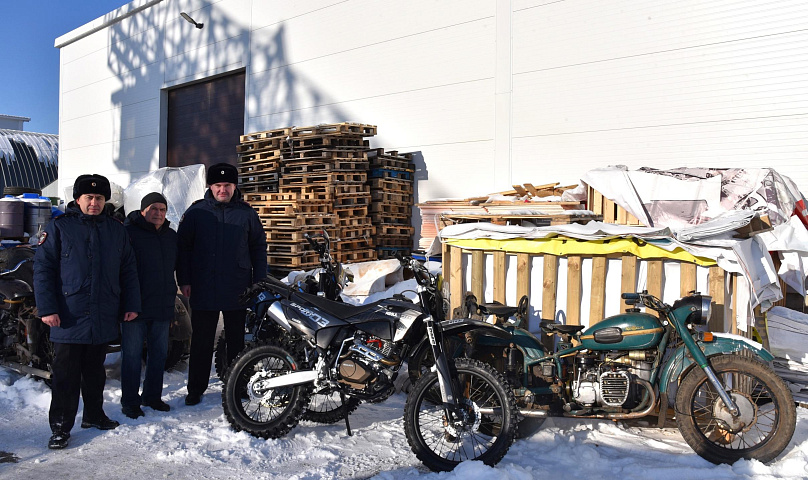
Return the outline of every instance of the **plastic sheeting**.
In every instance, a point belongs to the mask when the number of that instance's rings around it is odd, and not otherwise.
[[[0,129],[0,193],[5,186],[16,186],[40,189],[56,180],[58,175],[58,135],[28,132],[16,130]]]
[[[152,192],[160,192],[168,201],[166,218],[170,221],[170,226],[176,230],[180,220],[185,211],[194,201],[203,198],[206,189],[205,174],[205,165],[200,164],[183,167],[165,167],[152,172],[132,183],[123,191],[124,201],[124,208],[126,213],[140,209],[140,202],[145,195]]]

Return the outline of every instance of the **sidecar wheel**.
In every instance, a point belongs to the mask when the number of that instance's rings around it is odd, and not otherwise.
[[[286,434],[297,425],[303,414],[304,407],[308,405],[312,388],[310,384],[285,387],[267,391],[260,388],[260,380],[301,370],[303,362],[295,352],[291,352],[279,345],[264,341],[242,351],[228,369],[222,395],[222,402],[225,415],[232,427],[237,431],[245,431],[259,438],[278,438]]]
[[[494,465],[502,459],[513,442],[516,434],[516,401],[511,388],[502,375],[488,365],[476,360],[463,358],[455,361],[458,381],[463,389],[457,401],[463,406],[460,419],[452,424],[447,423],[442,403],[437,373],[429,372],[421,376],[408,395],[405,407],[404,421],[407,440],[416,456],[432,471],[450,471],[459,463],[466,460],[479,460],[488,465]]]
[[[720,398],[701,368],[693,368],[682,381],[676,396],[675,408],[677,425],[685,440],[699,455],[711,462],[731,464],[740,459],[755,459],[764,463],[774,460],[787,447],[795,430],[796,416],[795,404],[789,390],[781,378],[766,365],[754,358],[737,355],[726,355],[710,359],[713,370],[741,411],[738,419],[729,414]]]

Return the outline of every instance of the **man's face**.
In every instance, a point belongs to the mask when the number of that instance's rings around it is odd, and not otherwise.
[[[89,215],[99,215],[102,211],[105,204],[105,196],[98,194],[82,194],[76,201],[76,202],[83,213]]]
[[[225,203],[230,201],[235,193],[236,184],[223,182],[210,185],[211,192],[215,200]]]
[[[145,209],[141,212],[145,220],[149,223],[154,224],[156,229],[160,229],[165,222],[167,208],[166,204],[160,203],[154,203]]]

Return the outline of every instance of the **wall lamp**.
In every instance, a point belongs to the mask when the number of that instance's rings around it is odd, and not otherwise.
[[[187,21],[192,24],[198,29],[202,29],[204,25],[203,23],[199,23],[197,22],[186,13],[185,12],[181,12],[180,14],[182,18],[183,18]]]

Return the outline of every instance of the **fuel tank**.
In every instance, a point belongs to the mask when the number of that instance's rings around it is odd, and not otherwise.
[[[623,350],[644,349],[656,346],[660,341],[665,330],[658,317],[645,313],[631,313],[616,315],[603,320],[583,331],[581,335],[582,346],[588,349],[596,351],[609,350]]]

